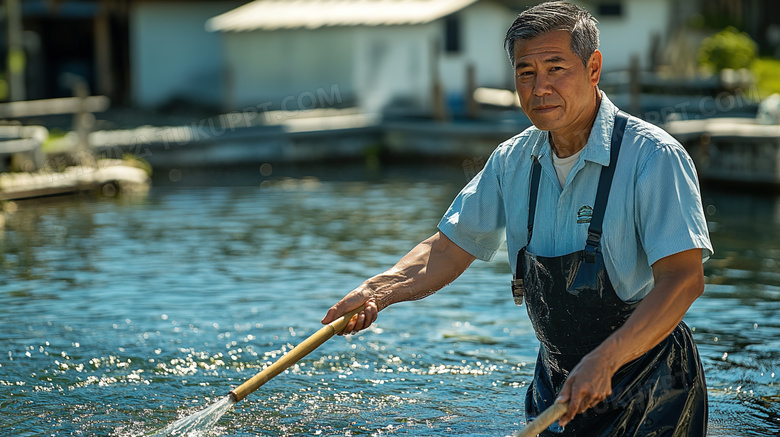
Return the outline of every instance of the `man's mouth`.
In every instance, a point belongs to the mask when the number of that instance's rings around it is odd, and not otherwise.
[[[551,111],[559,107],[558,105],[542,105],[534,107],[534,111],[540,113],[550,112]]]

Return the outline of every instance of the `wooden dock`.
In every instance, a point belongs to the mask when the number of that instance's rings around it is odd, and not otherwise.
[[[84,193],[92,193],[108,197],[114,197],[118,195],[129,195],[146,193],[150,186],[150,178],[146,171],[121,160],[97,160],[94,165],[82,165],[66,167],[63,171],[42,170],[37,172],[28,172],[0,173],[0,201],[19,200],[61,195]]]
[[[256,113],[232,113],[206,118],[182,125],[164,126],[143,126],[130,129],[97,131],[80,135],[69,135],[58,141],[56,150],[73,151],[82,157],[120,158],[129,154],[144,160],[157,170],[224,167],[270,164],[309,163],[319,164],[344,161],[421,160],[460,162],[468,174],[476,173],[499,144],[531,125],[518,111],[502,111],[495,118],[440,121],[408,117],[383,117],[377,114],[364,114],[353,108],[340,109],[316,110],[292,114],[282,112]],[[755,118],[731,118],[669,121],[663,127],[683,144],[692,157],[702,180],[745,185],[763,185],[780,189],[780,125],[761,124]],[[135,186],[146,179],[117,168],[106,170],[87,165],[74,167],[65,171],[42,171],[0,178],[0,199],[44,196],[71,192],[100,191],[104,185],[108,192],[124,183]],[[25,145],[18,142],[5,141],[6,147]],[[20,132],[6,137],[25,138]]]
[[[701,180],[720,183],[764,186],[776,189],[780,187],[780,124],[761,124],[751,118],[712,118],[700,120],[673,121],[666,124],[665,129],[679,141],[688,151],[696,165]]]

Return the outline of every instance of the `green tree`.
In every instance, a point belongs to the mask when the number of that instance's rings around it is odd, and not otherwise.
[[[754,60],[757,49],[757,45],[746,33],[738,31],[735,27],[729,26],[716,34],[709,37],[704,40],[701,45],[698,52],[698,58],[699,64],[719,72],[724,69],[729,68],[734,69],[749,68]]]
[[[760,98],[765,98],[776,93],[780,93],[780,60],[769,58],[758,58],[753,63],[751,69],[759,91]]]

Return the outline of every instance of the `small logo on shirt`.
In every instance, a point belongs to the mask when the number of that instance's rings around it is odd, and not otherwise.
[[[580,224],[586,223],[590,223],[592,218],[593,213],[593,209],[589,206],[585,205],[580,208],[577,213],[577,223]]]

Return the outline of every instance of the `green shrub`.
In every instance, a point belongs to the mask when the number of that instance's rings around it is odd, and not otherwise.
[[[748,68],[750,67],[755,57],[757,49],[757,45],[746,33],[738,31],[736,28],[730,26],[719,32],[705,39],[700,46],[698,53],[698,58],[699,64],[709,68],[717,72],[727,68],[735,69]]]
[[[755,59],[751,67],[751,71],[756,82],[759,94],[761,98],[765,98],[774,93],[780,93],[780,60],[769,58],[759,58]]]

